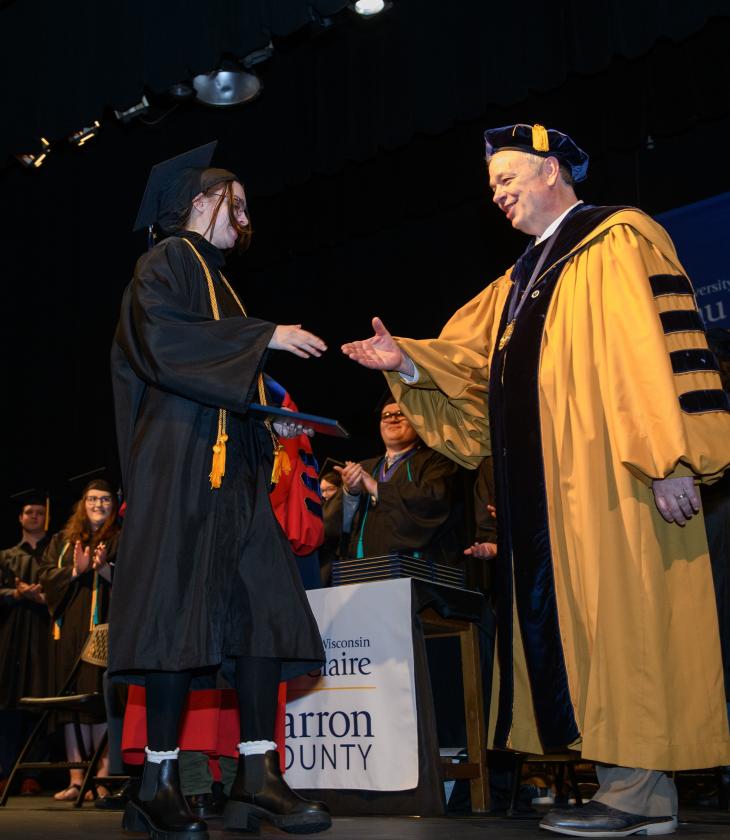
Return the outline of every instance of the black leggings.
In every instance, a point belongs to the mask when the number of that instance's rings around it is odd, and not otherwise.
[[[236,659],[235,686],[237,692],[240,718],[240,741],[273,740],[281,666],[280,659],[260,657],[240,657]],[[167,751],[175,749],[179,742],[179,722],[188,691],[191,677],[189,672],[157,672],[147,672],[145,679],[146,691],[147,742],[150,749],[157,751]]]

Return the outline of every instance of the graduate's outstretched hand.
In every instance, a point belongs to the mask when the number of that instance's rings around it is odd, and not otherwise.
[[[410,375],[415,372],[415,368],[410,358],[402,351],[384,325],[380,318],[374,316],[372,323],[374,334],[371,338],[342,345],[342,352],[355,362],[372,369],[396,371]]]
[[[267,347],[273,349],[284,350],[302,358],[307,358],[311,356],[320,357],[327,347],[323,340],[307,330],[302,329],[301,323],[294,325],[278,325]]]

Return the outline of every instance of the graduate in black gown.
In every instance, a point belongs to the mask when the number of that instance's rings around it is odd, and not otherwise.
[[[44,696],[47,692],[49,619],[42,588],[38,581],[40,560],[48,542],[46,497],[36,491],[28,492],[15,500],[22,534],[20,542],[13,547],[0,551],[0,791],[11,771],[24,740],[35,722],[31,716],[17,708],[18,698],[26,696]],[[40,793],[40,785],[29,772],[24,777],[20,792],[27,794]]]
[[[325,805],[304,800],[289,790],[279,771],[280,756],[273,738],[278,682],[313,669],[325,658],[320,636],[301,583],[292,550],[271,509],[269,490],[280,447],[278,439],[303,432],[293,423],[268,425],[246,412],[250,403],[267,401],[262,373],[268,349],[285,350],[303,358],[320,355],[326,348],[323,341],[297,325],[279,325],[247,316],[242,303],[222,273],[226,252],[246,245],[251,233],[243,186],[233,173],[209,167],[215,143],[154,167],[135,227],[156,226],[167,236],[138,260],[132,281],[124,293],[111,356],[116,421],[126,512],[115,577],[110,626],[110,673],[127,680],[143,675],[146,688],[148,746],[140,791],[125,809],[123,827],[169,838],[205,838],[206,823],[192,816],[180,791],[177,759],[179,718],[192,673],[217,668],[225,656],[235,657],[241,726],[240,761],[224,817],[227,828],[250,829],[262,818],[288,831],[319,831],[331,825]]]
[[[52,620],[52,629],[49,677],[51,695],[60,694],[92,629],[107,621],[113,569],[120,528],[118,517],[118,499],[106,479],[95,479],[87,484],[64,528],[53,536],[44,553],[39,573],[39,578]],[[71,693],[103,692],[103,668],[83,661],[79,667]],[[105,719],[81,713],[81,733],[87,748],[97,747],[106,730]],[[56,721],[64,726],[64,735],[68,762],[78,762],[82,757],[70,713],[58,713]],[[77,798],[84,774],[82,768],[69,768],[69,786],[55,794],[55,799],[69,801]],[[104,751],[98,769],[98,777],[108,776],[108,750]],[[109,793],[100,783],[96,792],[103,796]]]

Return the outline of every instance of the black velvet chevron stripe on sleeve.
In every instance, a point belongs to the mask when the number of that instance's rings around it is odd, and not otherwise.
[[[679,374],[694,372],[719,371],[719,365],[713,353],[708,349],[689,349],[670,352],[670,356],[673,372]]]
[[[657,274],[649,277],[649,281],[652,289],[653,296],[655,297],[672,294],[689,295],[693,295],[693,289],[690,282],[687,277],[683,275],[667,274]]]
[[[710,390],[697,390],[684,393],[679,396],[679,400],[681,408],[685,413],[700,413],[718,411],[725,411],[730,412],[730,396],[724,391],[720,389],[714,389]]]
[[[672,310],[660,313],[660,317],[663,327],[664,333],[669,334],[677,332],[704,332],[703,324],[700,315],[695,309],[690,310]]]

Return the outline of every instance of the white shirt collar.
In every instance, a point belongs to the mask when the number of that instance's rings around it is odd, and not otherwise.
[[[568,208],[548,226],[542,234],[535,239],[535,245],[539,244],[553,234],[566,215],[578,205],[584,203],[580,199]]]

